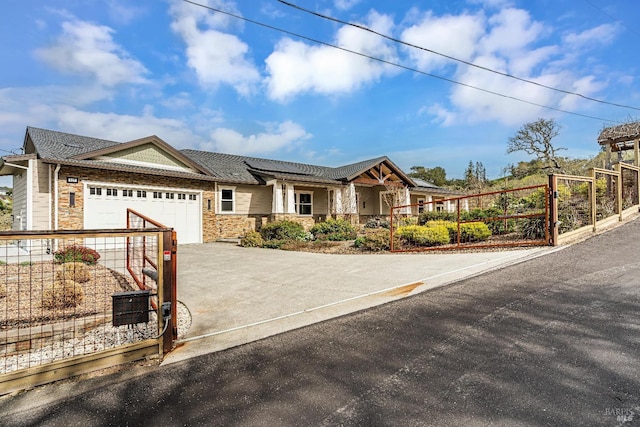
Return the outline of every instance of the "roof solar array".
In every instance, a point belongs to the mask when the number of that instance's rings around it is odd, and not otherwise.
[[[280,172],[298,174],[306,174],[306,172],[302,170],[296,165],[264,159],[255,159],[253,158],[245,160],[245,163],[251,168],[257,170],[263,171]]]

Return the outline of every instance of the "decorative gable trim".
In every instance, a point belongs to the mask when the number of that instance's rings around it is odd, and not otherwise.
[[[373,164],[368,167],[364,168],[348,177],[347,180],[355,183],[367,185],[384,185],[390,181],[396,183],[401,183],[408,187],[417,187],[416,183],[389,159],[385,157],[383,161]]]
[[[133,148],[151,144],[191,170],[206,175],[213,176],[213,174],[203,168],[179,151],[177,150],[157,136],[153,135],[147,137],[112,146],[75,156],[70,158],[77,160],[92,160],[107,161],[117,163],[124,163],[133,165],[150,167],[148,163],[143,165],[143,162],[128,161],[125,159],[119,159],[113,155],[119,152]],[[161,164],[161,168],[174,169]]]

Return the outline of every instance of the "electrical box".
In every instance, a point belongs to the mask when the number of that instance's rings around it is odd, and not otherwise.
[[[113,309],[112,322],[113,326],[130,325],[141,323],[147,323],[149,320],[149,299],[151,291],[147,290],[139,290],[141,291],[120,292],[112,295]]]

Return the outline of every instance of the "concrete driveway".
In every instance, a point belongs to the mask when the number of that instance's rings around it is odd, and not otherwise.
[[[308,253],[256,248],[243,248],[227,242],[180,246],[178,250],[178,299],[186,305],[192,316],[192,326],[176,349],[165,358],[164,364],[228,348],[391,301],[556,250],[548,247],[506,251],[463,253],[364,254],[348,255]]]

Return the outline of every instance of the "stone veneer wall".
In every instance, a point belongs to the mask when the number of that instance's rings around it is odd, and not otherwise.
[[[202,207],[202,223],[203,242],[213,242],[220,237],[219,229],[216,225],[214,183],[210,182],[178,178],[101,170],[64,166],[59,170],[58,181],[58,228],[65,230],[75,230],[84,228],[84,197],[83,190],[85,181],[94,181],[124,185],[131,185],[154,186],[203,191],[201,199]],[[75,207],[69,206],[69,192],[75,192]],[[78,183],[67,183],[67,177],[78,177]]]
[[[269,217],[269,222],[279,221],[286,220],[298,223],[302,225],[307,231],[314,226],[316,222],[316,218],[309,216],[299,216],[295,214],[271,214]]]
[[[244,236],[249,231],[258,231],[265,220],[262,218],[267,218],[267,216],[257,215],[251,215],[247,216],[243,215],[221,214],[222,215],[217,215],[214,221],[214,227],[216,231],[218,239],[234,239]]]

